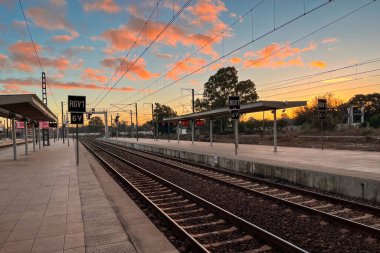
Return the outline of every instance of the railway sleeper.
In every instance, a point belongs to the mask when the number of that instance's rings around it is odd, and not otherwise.
[[[178,206],[173,207],[161,208],[162,211],[163,209],[163,211],[168,213],[173,210],[183,208],[189,208],[196,207],[197,205],[193,203],[189,203],[191,204]]]
[[[201,215],[193,217],[186,218],[176,219],[174,220],[177,222],[185,222],[198,219],[201,219],[213,217],[216,216],[212,213],[210,213],[206,215]]]
[[[224,220],[220,219],[219,220],[212,222],[202,223],[193,225],[181,226],[185,229],[190,229],[203,227],[210,226],[214,226],[220,224],[225,224],[226,222]]]
[[[235,244],[244,242],[249,241],[253,239],[253,237],[249,235],[245,235],[245,236],[235,239],[223,241],[221,242],[212,243],[208,244],[205,244],[204,247],[208,249],[211,248],[216,248],[228,246],[230,244]]]
[[[195,238],[204,238],[204,237],[216,235],[229,234],[233,232],[238,231],[238,228],[234,226],[230,227],[231,228],[215,231],[209,232],[197,234],[191,235]]]

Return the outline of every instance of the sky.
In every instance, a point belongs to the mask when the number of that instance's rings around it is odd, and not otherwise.
[[[67,95],[86,95],[88,109],[93,108],[108,110],[109,114],[119,113],[122,120],[129,122],[129,111],[134,109],[134,103],[138,104],[139,123],[151,119],[151,103],[170,105],[179,114],[191,113],[191,89],[195,90],[196,98],[202,98],[203,84],[221,67],[234,66],[238,71],[239,80],[251,79],[255,84],[260,100],[310,101],[314,97],[330,93],[344,101],[356,94],[366,94],[380,91],[380,69],[379,46],[380,2],[370,0],[191,0],[127,0],[21,0],[27,21],[39,59],[36,55],[19,2],[14,0],[0,0],[0,94],[36,93],[41,98],[41,66],[47,77],[49,107],[60,117],[61,102],[67,102]]]

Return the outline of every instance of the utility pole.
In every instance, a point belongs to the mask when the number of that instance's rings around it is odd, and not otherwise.
[[[111,138],[113,137],[112,133],[113,135],[113,118],[111,113]]]
[[[130,114],[131,124],[131,131],[133,135],[133,123],[132,110],[130,110]],[[130,134],[130,139],[132,137]]]
[[[138,142],[138,114],[137,107],[137,103],[135,103],[136,118],[136,139]]]
[[[61,102],[61,106],[62,120],[62,133],[63,145],[65,143],[64,128],[64,120],[63,107],[63,103],[65,102]]]

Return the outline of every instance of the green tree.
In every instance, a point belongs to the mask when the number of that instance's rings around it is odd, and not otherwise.
[[[227,106],[229,96],[240,96],[241,103],[251,103],[256,101],[258,97],[256,90],[255,85],[250,79],[243,81],[238,82],[237,70],[233,67],[226,67],[218,70],[216,74],[212,75],[209,79],[204,85],[204,91],[202,99],[196,99],[195,104],[195,110],[200,111],[218,108]]]
[[[164,105],[157,103],[155,103],[155,107],[153,111],[154,120],[157,121],[152,124],[152,121],[147,121],[145,124],[156,126],[156,122],[158,122],[158,130],[160,133],[169,131],[168,130],[168,128],[167,123],[163,123],[163,119],[177,116],[177,112],[173,110],[170,106]],[[174,126],[170,127],[170,131],[172,131],[173,127]]]
[[[89,129],[91,132],[95,132],[100,131],[101,128],[104,127],[104,124],[102,120],[99,116],[93,116],[95,117],[91,117],[88,124],[89,124]]]
[[[321,120],[320,122],[317,106],[317,102],[319,98],[323,98],[327,99],[327,104],[328,110],[326,114],[326,119],[323,120],[324,127],[331,130],[335,128],[337,124],[345,122],[344,113],[343,101],[339,99],[334,97],[333,93],[329,93],[329,94],[322,96],[315,97],[306,107],[297,108],[293,111],[294,113],[294,124],[312,128],[316,129],[320,129]]]

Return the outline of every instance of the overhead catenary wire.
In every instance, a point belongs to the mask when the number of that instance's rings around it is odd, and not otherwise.
[[[126,70],[119,78],[115,83],[97,103],[95,106],[96,107],[99,103],[103,101],[103,100],[109,93],[121,80],[128,72],[137,62],[151,47],[157,40],[170,26],[184,10],[192,1],[193,0],[188,0],[173,17],[157,35],[149,44],[143,51],[135,60],[132,64],[130,64]]]
[[[99,94],[90,104],[94,104],[100,97],[103,93],[107,87],[109,87],[110,82],[112,81],[119,71],[123,65],[124,63],[131,53],[133,49],[139,40],[144,31],[146,32],[146,28],[151,19],[156,11],[157,11],[157,31],[158,29],[158,8],[161,1],[162,0],[158,0],[155,6],[145,23],[143,27],[134,41],[130,47],[127,53],[123,58],[121,62],[107,83]]]
[[[277,27],[273,30],[271,30],[255,39],[246,43],[239,47],[212,61],[208,63],[203,66],[198,68],[183,76],[175,80],[161,88],[156,90],[151,93],[136,100],[133,102],[137,102],[159,92],[188,77],[196,73],[205,68],[214,64],[222,59],[235,53],[257,41],[284,27],[312,12],[317,10],[330,3],[334,1],[335,0],[331,0],[324,3],[308,11],[304,14],[298,16],[292,19]],[[291,45],[288,45],[275,52],[277,53],[286,48],[290,46]],[[377,0],[373,0],[372,2],[366,4],[365,7],[366,6]],[[119,101],[124,101],[131,98],[131,97]],[[360,8],[356,9],[356,11],[364,7],[364,6],[360,7]],[[335,19],[331,24],[337,22]],[[298,43],[301,39],[297,41]],[[348,16],[347,14],[344,16]],[[338,19],[342,19],[342,17]],[[328,25],[324,26],[327,27]],[[295,41],[293,44],[296,43]],[[308,35],[311,36],[311,34]]]
[[[293,42],[282,47],[269,55],[266,56],[261,58],[254,62],[256,63],[274,55],[299,42],[324,29],[342,20],[375,2],[377,0],[373,0],[371,1],[366,3],[353,10],[334,20],[305,35]],[[137,102],[150,96],[176,83],[182,80],[203,69],[203,67],[198,69],[197,69],[175,81],[155,91],[151,94],[145,96],[135,101],[136,102]],[[206,67],[213,64],[217,61],[223,58],[222,56],[221,58],[217,59],[214,61],[204,66]],[[236,49],[232,51],[225,56],[227,56],[241,49],[243,46],[241,47]],[[246,66],[239,70],[240,71],[247,69],[250,66]],[[305,14],[310,13],[310,11],[306,11]],[[244,45],[246,46],[251,43],[248,43]],[[289,25],[289,22],[285,23]],[[280,26],[283,27],[283,25]]]
[[[19,0],[19,5],[23,15],[29,36],[32,43],[37,60],[41,70],[41,72],[45,72],[40,59],[32,34],[30,30],[29,24],[28,24],[27,20],[23,7],[21,0]],[[53,93],[49,85],[47,85],[48,88],[52,96],[54,102],[57,109],[59,109],[59,107],[56,101]]]

